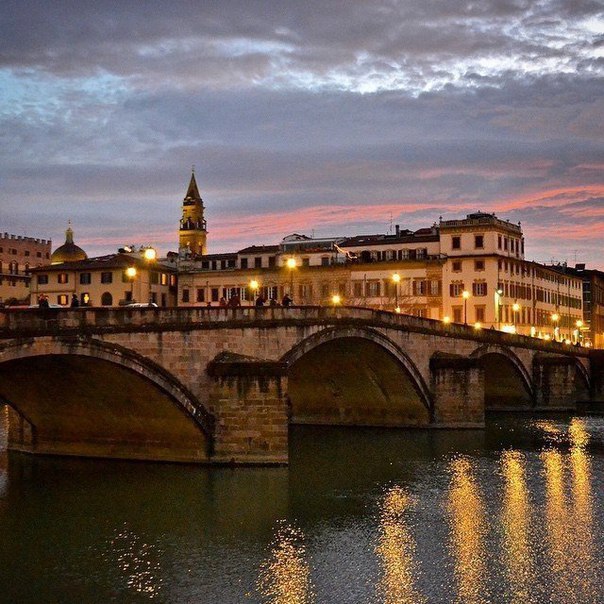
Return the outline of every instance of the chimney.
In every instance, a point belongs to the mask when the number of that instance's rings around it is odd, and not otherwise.
[[[396,224],[398,225],[395,225],[395,233],[397,237],[400,235],[400,225]]]

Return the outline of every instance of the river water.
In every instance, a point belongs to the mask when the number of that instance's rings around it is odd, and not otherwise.
[[[604,603],[603,559],[604,417],[491,417],[485,431],[420,431],[295,427],[291,433],[291,465],[286,468],[221,468],[39,457],[1,453],[0,464],[0,601],[15,603],[158,602],[181,603],[414,603]]]

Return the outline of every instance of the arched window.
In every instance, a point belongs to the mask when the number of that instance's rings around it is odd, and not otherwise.
[[[113,302],[112,294],[108,292],[104,292],[101,297],[101,305],[104,306],[112,306]]]

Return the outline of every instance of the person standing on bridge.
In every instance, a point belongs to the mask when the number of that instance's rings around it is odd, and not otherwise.
[[[289,307],[293,302],[294,301],[290,298],[289,294],[286,293],[283,298],[281,303],[283,307]]]
[[[80,304],[77,296],[74,292],[72,295],[70,306],[72,308],[76,308],[80,306]]]

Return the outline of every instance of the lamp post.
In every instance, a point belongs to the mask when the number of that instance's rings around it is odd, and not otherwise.
[[[515,302],[512,307],[513,312],[514,326],[514,333],[517,333],[517,325],[518,313],[521,307],[520,306],[517,302]]]
[[[400,274],[396,273],[392,275],[392,281],[394,285],[395,295],[395,311],[396,313],[400,313],[400,308],[398,304],[398,292],[399,284],[401,279]]]
[[[470,296],[470,295],[469,291],[465,290],[463,290],[462,295],[464,302],[464,325],[467,325],[467,301]]]
[[[497,289],[495,292],[495,308],[497,325],[497,329],[501,331],[501,305],[502,307],[501,299],[503,295],[503,290]]]
[[[552,339],[555,341],[558,341],[558,322],[560,318],[559,313],[555,312],[551,314],[551,319],[554,326],[553,329],[553,335]]]
[[[147,264],[148,295],[148,301],[149,303],[158,301],[153,299],[152,292],[151,267],[150,265],[155,262],[157,257],[157,253],[155,249],[150,247],[144,249],[143,256]]]
[[[259,283],[256,279],[252,279],[249,284],[249,288],[252,293],[252,299],[250,305],[254,305],[255,300],[257,293],[259,289]]]
[[[132,266],[127,268],[125,272],[127,276],[130,281],[131,287],[131,291],[130,302],[134,302],[133,289],[134,280],[137,274],[137,270],[136,267]]]
[[[297,265],[295,257],[291,256],[293,257],[288,258],[287,262],[286,263],[288,270],[289,268],[290,276],[290,289],[289,294],[292,299],[294,297],[293,290],[293,277],[294,271]]]
[[[576,326],[576,331],[577,333],[576,338],[576,342],[581,345],[582,336],[581,331],[584,325],[583,321],[579,319],[580,320],[577,320],[575,324]]]

